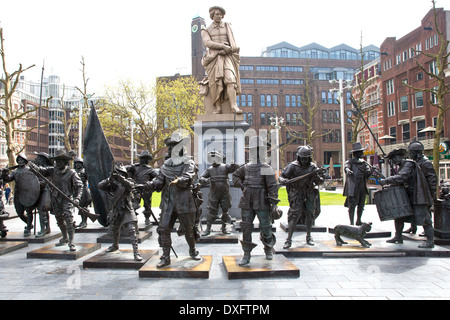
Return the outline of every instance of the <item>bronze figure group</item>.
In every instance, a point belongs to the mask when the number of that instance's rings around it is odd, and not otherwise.
[[[77,251],[74,239],[75,228],[87,228],[87,218],[95,220],[98,215],[90,213],[89,206],[105,196],[107,204],[107,221],[113,237],[113,243],[105,252],[119,251],[120,234],[125,230],[129,234],[135,261],[143,260],[138,248],[137,212],[143,200],[145,224],[149,226],[151,217],[157,225],[158,242],[163,251],[157,269],[171,264],[172,238],[171,233],[177,220],[180,224],[177,234],[185,237],[191,259],[201,260],[196,244],[201,236],[210,236],[214,222],[219,218],[222,223],[221,232],[228,235],[231,218],[229,211],[232,206],[229,175],[233,186],[242,190],[238,206],[241,210],[242,246],[243,254],[238,266],[249,266],[252,250],[258,245],[252,241],[255,218],[259,221],[260,239],[267,260],[272,260],[276,238],[272,230],[273,223],[283,215],[278,207],[280,187],[285,185],[289,204],[287,237],[282,249],[290,249],[293,245],[293,235],[298,224],[306,225],[306,245],[315,246],[311,228],[321,211],[319,187],[325,182],[325,169],[317,166],[313,161],[313,150],[311,146],[298,146],[296,159],[283,168],[279,178],[267,160],[269,143],[262,136],[250,136],[248,146],[249,161],[242,165],[225,163],[223,150],[210,150],[207,155],[209,166],[200,176],[198,167],[187,153],[183,137],[174,134],[164,141],[168,151],[165,161],[157,171],[150,165],[153,156],[147,149],[139,154],[139,163],[124,167],[121,163],[114,163],[109,177],[98,179],[90,186],[84,162],[71,151],[58,150],[52,158],[47,153],[36,153],[35,162],[28,160],[26,155],[18,153],[15,167],[1,169],[2,182],[15,182],[14,205],[17,214],[25,224],[24,237],[30,237],[33,226],[33,210],[38,210],[40,229],[36,237],[42,237],[50,233],[49,213],[53,214],[62,234],[57,246],[68,245],[70,251]],[[423,226],[427,240],[419,248],[433,248],[433,228],[430,209],[436,199],[437,178],[431,162],[423,156],[424,146],[418,141],[413,141],[407,149],[395,149],[385,157],[392,165],[400,167],[398,171],[386,178],[378,179],[384,190],[391,186],[405,191],[403,200],[410,204],[411,212],[406,215],[394,217],[395,235],[388,243],[403,244],[404,222],[411,223],[411,230],[418,225]],[[241,112],[236,103],[236,96],[241,93],[239,70],[239,51],[230,24],[222,21],[226,13],[223,8],[215,6],[210,8],[211,25],[202,29],[202,38],[206,48],[202,61],[206,74],[201,83],[206,86],[216,114],[222,114],[222,104],[228,100],[235,116]],[[351,158],[344,163],[345,184],[343,192],[351,226],[341,224],[335,227],[336,246],[346,244],[340,236],[345,236],[358,240],[364,248],[372,245],[363,238],[371,229],[371,223],[363,223],[362,218],[368,190],[366,183],[376,169],[363,159],[364,149],[358,141],[352,145]],[[206,217],[206,230],[200,233],[199,228],[203,202],[201,186],[209,186]],[[92,117],[91,135],[84,135],[87,142],[104,137],[98,118]],[[151,203],[153,192],[161,192],[160,215],[158,219],[153,215]],[[3,221],[9,216],[0,200],[0,236],[5,237],[8,231]],[[112,156],[97,157],[96,151],[109,149],[108,143],[103,149],[92,143],[93,157],[111,160]],[[102,167],[102,173],[109,168],[105,165],[99,165],[93,160],[85,162],[95,168]],[[75,227],[73,212],[75,206],[82,221]],[[388,200],[383,206],[396,206]],[[91,169],[89,177],[96,176]],[[405,159],[408,151],[411,159]],[[92,186],[97,189],[91,194]]]

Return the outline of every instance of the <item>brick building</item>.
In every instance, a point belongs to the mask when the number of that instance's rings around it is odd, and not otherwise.
[[[420,26],[401,38],[389,37],[380,46],[381,58],[381,70],[383,115],[382,130],[381,135],[388,135],[393,139],[386,139],[384,148],[386,153],[395,148],[407,146],[413,137],[417,137],[425,145],[425,153],[429,155],[432,151],[434,135],[432,131],[424,130],[429,127],[435,127],[439,109],[431,104],[437,99],[433,93],[412,89],[404,84],[408,84],[416,88],[430,89],[435,88],[437,84],[436,80],[421,69],[418,64],[422,65],[428,73],[437,73],[436,61],[424,53],[436,54],[441,44],[434,22],[434,12],[432,8],[421,21]],[[445,11],[441,8],[437,8],[437,20],[440,30],[445,34],[445,39],[449,40],[450,11]],[[442,134],[442,142],[449,143],[450,126],[449,121],[450,111],[446,111],[444,122],[444,128]],[[448,161],[443,161],[441,167],[441,178],[449,178],[446,167],[450,168]]]

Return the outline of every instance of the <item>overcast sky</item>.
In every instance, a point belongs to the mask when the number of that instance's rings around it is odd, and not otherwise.
[[[386,37],[402,37],[420,25],[421,20],[432,7],[431,0],[316,0],[312,1],[294,0],[221,0],[217,1],[207,0],[120,0],[27,0],[13,1],[1,0],[0,11],[0,25],[3,29],[9,72],[16,71],[20,62],[25,67],[35,63],[35,67],[25,73],[26,79],[39,81],[44,59],[45,63],[44,77],[52,73],[61,76],[61,81],[69,85],[82,86],[81,55],[85,58],[87,74],[89,78],[88,91],[101,94],[105,85],[115,85],[119,79],[131,79],[152,83],[157,76],[191,73],[191,36],[190,25],[195,16],[203,16],[208,26],[211,22],[208,12],[209,6],[218,5],[226,9],[225,21],[231,22],[237,43],[241,48],[241,56],[260,56],[262,48],[284,41],[300,47],[315,42],[328,48],[344,43],[359,49],[362,33],[362,46],[374,45],[379,47]],[[449,1],[437,0],[437,6],[449,10]]]

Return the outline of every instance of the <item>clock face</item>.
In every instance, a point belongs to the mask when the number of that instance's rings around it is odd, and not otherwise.
[[[198,31],[198,25],[193,25],[191,31],[192,29],[193,34],[194,33]]]

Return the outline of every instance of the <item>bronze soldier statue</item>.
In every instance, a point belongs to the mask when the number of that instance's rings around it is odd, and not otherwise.
[[[366,182],[371,175],[373,170],[366,161],[362,159],[365,148],[362,147],[360,142],[353,143],[352,158],[345,162],[344,170],[346,175],[346,179],[344,187],[343,195],[347,197],[344,205],[349,208],[349,217],[351,225],[355,224],[354,221],[355,210],[357,207],[357,216],[356,225],[358,226],[362,224],[361,220],[364,209],[366,197],[368,194],[368,189],[366,185]]]
[[[127,166],[126,168],[132,179],[138,184],[144,184],[154,179],[157,175],[156,171],[148,164],[153,158],[148,150],[144,150],[138,155],[139,159],[139,163]],[[152,198],[152,193],[150,192],[135,190],[133,197],[133,205],[135,210],[140,209],[141,198],[144,203],[144,209],[143,213],[145,217],[145,225],[150,225],[150,217],[152,214],[151,204]]]
[[[401,166],[398,174],[379,181],[382,186],[389,184],[394,185],[404,185],[413,210],[413,216],[394,220],[395,226],[395,237],[387,241],[389,243],[403,243],[402,231],[404,227],[404,223],[414,221],[415,225],[423,225],[427,239],[424,244],[419,245],[419,248],[434,248],[434,231],[432,223],[430,209],[436,197],[437,177],[432,164],[423,154],[424,147],[422,143],[418,141],[412,141],[408,147],[409,154],[412,160],[406,159],[402,159],[401,152],[397,151],[389,155],[394,163]]]
[[[315,219],[320,211],[320,204],[319,185],[324,183],[324,170],[318,168],[312,161],[312,148],[309,146],[300,146],[297,151],[297,160],[287,165],[283,170],[280,176],[279,181],[281,185],[285,185],[287,190],[289,203],[288,220],[288,235],[283,248],[286,249],[291,247],[292,243],[292,236],[296,226],[301,217],[304,216],[307,231],[306,236],[306,241],[308,245],[315,245],[311,234],[313,223]]]
[[[88,177],[84,167],[84,160],[78,157],[74,159],[73,165],[74,169],[80,178],[82,182],[83,186],[83,190],[79,205],[82,208],[89,210],[88,208],[92,202],[91,193],[88,184]],[[78,209],[78,213],[81,217],[81,221],[79,225],[76,226],[76,228],[87,228],[87,221],[88,217],[84,214],[82,210]]]
[[[211,232],[212,223],[219,218],[219,211],[221,208],[222,212],[221,218],[222,224],[221,232],[228,235],[231,232],[227,230],[227,224],[232,220],[228,212],[228,211],[231,206],[230,186],[228,180],[228,175],[240,167],[238,164],[223,164],[223,157],[220,151],[210,151],[208,154],[208,162],[212,163],[212,165],[204,171],[199,180],[203,184],[210,184],[210,187],[208,199],[208,212],[206,216],[207,226],[202,236],[208,236]]]
[[[157,267],[161,268],[170,264],[170,252],[172,243],[171,236],[171,232],[175,222],[178,219],[180,223],[180,234],[184,234],[189,247],[189,255],[195,260],[201,260],[196,249],[196,226],[197,204],[193,191],[193,183],[196,176],[196,167],[191,159],[186,155],[186,151],[181,142],[184,141],[179,137],[173,136],[165,140],[170,158],[165,161],[161,167],[157,177],[143,185],[138,185],[139,188],[149,192],[161,192],[161,214],[158,229],[158,240],[163,252]]]
[[[50,225],[50,216],[49,214],[52,208],[50,193],[50,190],[47,182],[42,179],[43,178],[38,177],[39,182],[40,186],[40,194],[39,199],[37,204],[37,208],[39,216],[41,231],[36,234],[36,237],[42,237],[51,232]],[[48,154],[44,152],[36,153],[35,151],[36,157],[35,162],[38,166],[45,167],[49,167],[54,165],[50,158]]]
[[[20,153],[16,158],[17,166],[11,168],[16,168],[11,173],[9,168],[4,168],[2,171],[2,178],[4,182],[15,181],[14,194],[14,204],[17,215],[26,223],[24,231],[24,236],[28,238],[31,234],[31,230],[33,227],[33,212],[35,205],[39,198],[40,190],[39,180],[30,169],[29,166],[33,162],[29,162],[25,154]]]
[[[122,226],[128,228],[135,261],[141,261],[142,257],[138,251],[137,228],[137,218],[132,203],[132,196],[135,185],[134,181],[128,177],[128,173],[125,167],[121,163],[116,163],[114,170],[109,178],[101,181],[98,185],[98,189],[107,192],[110,197],[110,211],[108,218],[113,238],[113,244],[105,251],[110,252],[118,251],[119,247],[120,234]]]
[[[241,224],[243,236],[241,243],[244,254],[238,265],[243,266],[249,264],[252,250],[256,245],[252,241],[253,221],[258,216],[261,231],[260,238],[263,244],[266,257],[269,260],[273,259],[273,248],[276,242],[276,238],[272,231],[272,220],[271,213],[277,212],[278,194],[278,184],[273,169],[266,163],[267,147],[267,142],[263,141],[259,136],[254,136],[249,138],[249,162],[238,169],[232,174],[233,182],[236,187],[240,187],[243,191],[239,204],[239,208],[241,208],[242,219]]]
[[[56,246],[68,245],[70,251],[76,251],[74,240],[75,228],[72,213],[73,204],[78,205],[82,196],[83,188],[82,182],[75,170],[71,169],[69,165],[70,161],[73,161],[75,155],[73,151],[66,152],[63,150],[57,150],[54,157],[49,158],[55,161],[55,167],[41,167],[34,164],[30,163],[30,167],[36,172],[48,178],[49,180],[56,188],[52,187],[51,196],[52,208],[52,212],[55,216],[58,225],[62,233],[62,238]]]

